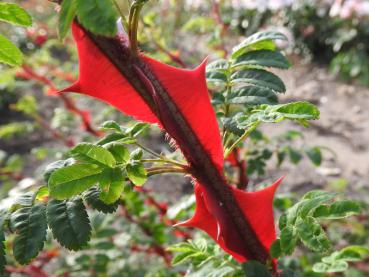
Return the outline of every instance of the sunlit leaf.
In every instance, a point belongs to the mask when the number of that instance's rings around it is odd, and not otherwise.
[[[113,155],[108,150],[101,146],[88,143],[80,143],[70,151],[71,154],[76,157],[76,159],[90,163],[96,163],[94,164],[110,167],[114,167],[116,164],[116,160],[115,160]]]
[[[0,21],[4,21],[13,24],[28,27],[32,25],[32,19],[31,17],[24,9],[17,5],[12,3],[0,3]]]
[[[235,58],[234,59],[238,57],[247,51],[254,50],[266,49],[267,50],[274,50],[274,45],[273,40],[287,40],[286,36],[279,32],[273,31],[264,31],[262,32],[258,32],[247,38],[241,43],[235,47],[233,49],[232,58]]]
[[[74,164],[69,166],[59,169],[53,172],[50,177],[48,184],[51,196],[55,198],[60,200],[72,197],[86,190],[96,184],[101,176],[103,169],[96,165],[92,164]]]
[[[248,52],[236,58],[236,59],[232,64],[232,68],[245,67],[250,66],[271,67],[283,69],[289,69],[290,65],[287,59],[280,52],[267,50],[261,50],[255,51]]]
[[[63,40],[67,34],[69,30],[73,20],[76,14],[76,0],[64,0],[61,4],[61,8],[59,18],[59,26],[58,24],[59,38]]]
[[[15,45],[9,40],[2,35],[0,33],[0,62],[13,66],[17,66],[21,65],[23,61],[23,57],[22,52],[18,49],[16,45]]]

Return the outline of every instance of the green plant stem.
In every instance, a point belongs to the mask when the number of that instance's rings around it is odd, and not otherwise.
[[[147,169],[147,174],[148,178],[150,176],[167,173],[178,173],[185,174],[189,173],[184,169],[171,167],[155,167]]]
[[[248,129],[246,130],[244,134],[235,141],[230,147],[231,148],[226,149],[224,157],[227,158],[229,155],[233,150],[233,149],[237,147],[239,143],[240,143],[248,137],[252,132],[253,131],[257,128],[260,123],[258,122],[257,122]]]
[[[129,17],[129,21],[128,26],[129,24],[129,30],[130,48],[133,54],[137,55],[138,53],[138,45],[137,34],[139,19],[140,13],[143,6],[143,3],[133,3],[130,9]]]
[[[169,163],[182,168],[186,168],[187,166],[187,165],[171,159],[164,156],[155,152],[148,148],[144,146],[137,142],[136,141],[136,145],[142,149],[143,150],[155,157],[159,159],[151,160],[154,161],[158,162],[160,161]]]
[[[124,14],[116,0],[112,0],[112,1],[116,8],[121,18],[122,22],[122,24],[126,32],[128,32],[129,28],[128,22]]]
[[[165,159],[142,159],[141,161],[145,163],[145,162],[148,163],[169,163],[176,166],[181,167],[179,168],[184,168],[185,166],[184,164],[178,163],[174,161],[169,161]]]

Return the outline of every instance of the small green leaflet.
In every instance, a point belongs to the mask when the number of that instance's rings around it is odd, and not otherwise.
[[[47,209],[47,219],[55,239],[63,246],[71,250],[78,250],[85,246],[90,239],[91,233],[91,228],[89,218],[85,207],[81,198],[60,201],[53,199],[48,202]]]
[[[140,186],[144,184],[146,182],[147,178],[147,174],[145,169],[142,163],[137,161],[130,162],[132,163],[127,164],[126,169],[129,180],[131,180],[134,185]]]
[[[262,122],[271,123],[277,123],[287,119],[290,120],[295,120],[305,125],[307,120],[313,120],[318,119],[320,114],[318,108],[314,105],[310,103],[306,102],[293,102],[288,104],[275,105],[271,106],[265,105],[258,106],[254,113],[248,114],[250,113],[242,114],[236,116],[236,120],[239,128],[243,129],[247,129],[254,125]]]
[[[98,182],[104,169],[96,165],[92,164],[74,164],[69,166],[61,168],[53,172],[50,177],[48,184],[50,193],[50,196],[60,200],[72,197],[88,189]]]
[[[105,121],[101,126],[100,128],[103,130],[113,130],[119,133],[124,133],[125,130],[116,122],[112,120],[108,120],[110,121]]]
[[[296,221],[296,228],[300,238],[303,243],[310,249],[314,251],[323,253],[329,250],[331,246],[331,243],[328,238],[324,231],[317,221],[312,217],[308,217],[304,219],[299,216]]]
[[[100,198],[101,189],[100,191],[100,189],[96,187],[92,187],[92,188],[86,191],[83,196],[87,204],[91,206],[92,208],[104,213],[112,213],[116,211],[118,207],[119,201],[114,202],[116,203],[108,204],[104,203]]]
[[[100,184],[101,191],[100,198],[104,203],[108,204],[112,204],[117,201],[120,197],[124,189],[124,176],[121,169],[117,168],[115,169],[109,169],[104,171],[103,176],[99,182]]]
[[[2,213],[0,213],[0,277],[4,272],[4,271],[6,263],[5,243],[5,238],[3,224],[4,226],[4,216],[6,216]]]
[[[245,70],[238,71],[231,75],[231,80],[232,84],[236,85],[243,84],[251,84],[262,88],[266,88],[272,90],[276,92],[282,93],[286,91],[286,88],[283,82],[279,77],[272,73],[268,71],[260,69],[249,69]]]
[[[13,24],[28,27],[32,25],[32,19],[30,15],[22,8],[15,4],[9,3],[0,3],[0,21],[4,21]]]
[[[108,150],[114,157],[117,163],[125,163],[129,160],[130,156],[130,154],[128,148],[122,143],[116,142],[112,142],[105,145],[104,144],[104,148]]]
[[[279,220],[280,238],[275,241],[271,248],[271,253],[273,257],[277,257],[283,254],[289,255],[293,253],[299,239],[304,243],[304,245],[313,251],[323,253],[330,249],[331,244],[325,232],[319,223],[318,219],[338,219],[343,218],[360,213],[361,206],[358,202],[350,200],[342,200],[336,199],[339,195],[319,190],[314,190],[305,194],[300,201],[288,209],[286,213],[281,216]],[[322,269],[328,267],[325,265],[319,265]]]
[[[342,272],[348,269],[348,263],[345,261],[340,260],[338,261],[334,261],[334,262],[330,264],[322,263],[318,263],[314,264],[313,269],[314,272],[321,273],[325,273]]]
[[[314,264],[313,269],[314,272],[323,273],[341,272],[345,271],[348,267],[348,262],[358,262],[369,256],[369,248],[366,247],[353,245],[354,246],[349,246],[342,249],[338,251],[333,252],[330,256],[323,257],[321,262]]]
[[[76,13],[76,1],[74,0],[64,0],[61,4],[61,9],[59,19],[58,32],[59,30],[59,37],[62,41],[64,39],[68,32]]]
[[[116,164],[116,162],[113,155],[107,150],[103,147],[101,146],[88,143],[80,143],[74,148],[69,152],[77,159],[79,159],[78,160],[96,164],[101,166],[105,166],[113,168]]]
[[[17,66],[21,65],[23,60],[23,56],[20,50],[10,41],[6,38],[0,34],[0,62],[13,66]]]
[[[25,264],[29,263],[32,259],[36,257],[41,250],[43,249],[46,238],[46,231],[47,227],[46,216],[46,211],[44,203],[39,203],[31,207],[25,207],[18,210],[11,215],[11,223],[12,229],[16,230],[17,234],[14,240],[13,247],[13,253],[16,260],[21,264]]]
[[[317,218],[332,219],[338,219],[345,218],[350,216],[359,214],[361,211],[361,206],[358,202],[350,200],[342,200],[334,203],[330,205],[322,205],[318,207],[315,211],[313,216]]]
[[[197,239],[193,241],[191,239],[187,242],[180,243],[170,246],[167,250],[172,252],[179,253],[174,257],[172,261],[172,265],[174,266],[185,263],[186,262],[192,259],[198,260],[201,261],[206,260],[208,255],[207,251],[208,249],[206,240],[202,239]]]
[[[319,166],[321,164],[322,160],[322,155],[321,151],[319,147],[305,147],[304,150],[306,154],[309,158],[314,164],[314,165]]]
[[[298,239],[296,230],[295,226],[287,225],[282,231],[281,229],[280,240],[280,246],[284,253],[288,255],[291,255],[293,252],[297,244]]]
[[[268,104],[272,105],[278,103],[278,99],[276,94],[272,90],[255,86],[243,86],[242,88],[232,89],[230,94],[227,95],[226,102],[228,104],[241,104],[253,106],[254,105]]]
[[[280,243],[280,239],[276,239],[272,244],[270,248],[270,254],[272,258],[278,258],[282,255],[282,251]]]
[[[115,36],[117,31],[116,22],[118,16],[114,6],[111,0],[92,0],[88,1],[84,0],[76,0],[77,11],[77,15],[80,22],[84,27],[92,32],[100,35],[109,36]]]
[[[218,59],[220,60],[217,60],[208,64],[206,67],[206,72],[212,72],[214,71],[223,73],[227,72],[229,67],[229,63],[228,61],[223,59]]]
[[[247,38],[241,43],[233,49],[232,58],[234,59],[238,57],[247,51],[254,50],[266,49],[269,50],[274,50],[275,46],[273,42],[273,40],[282,40],[287,41],[287,37],[281,33],[280,32],[272,31],[265,31],[261,32],[258,32]]]
[[[271,67],[283,69],[287,69],[291,66],[288,61],[284,55],[279,52],[275,51],[267,50],[260,50],[248,52],[238,57],[232,64],[232,68],[243,67],[250,67],[254,66],[267,67]]]
[[[63,160],[59,160],[52,163],[46,166],[43,176],[46,183],[49,179],[52,173],[57,170],[63,167],[65,167],[73,164],[76,161],[72,158],[68,158],[70,159]]]

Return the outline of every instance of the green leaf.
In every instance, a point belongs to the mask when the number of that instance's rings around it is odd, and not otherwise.
[[[281,230],[280,239],[280,245],[282,252],[286,254],[287,255],[291,255],[293,252],[296,246],[298,238],[297,236],[296,229],[295,227],[288,225],[283,229]]]
[[[316,263],[313,267],[313,271],[318,272],[341,272],[345,271],[348,267],[347,262],[358,262],[362,260],[369,255],[369,248],[355,245],[349,246],[344,248],[339,251],[335,251],[329,256],[322,258],[322,262]]]
[[[243,130],[238,127],[238,123],[235,119],[235,117],[232,117],[228,118],[222,118],[223,124],[226,129],[232,133],[238,136],[242,136],[244,134],[244,130]]]
[[[315,211],[313,215],[313,217],[317,218],[332,219],[339,219],[348,217],[354,215],[360,214],[361,210],[361,206],[358,202],[350,200],[342,200],[334,203],[330,205],[323,205],[318,207]]]
[[[234,59],[238,57],[244,53],[251,50],[259,50],[264,49],[269,50],[273,50],[275,47],[273,40],[282,40],[287,41],[287,37],[281,33],[274,31],[265,31],[261,32],[258,32],[247,38],[241,43],[240,44],[233,48],[232,58]]]
[[[351,262],[352,261],[360,261],[365,258],[369,256],[369,248],[357,245],[352,245],[342,249],[339,251],[337,251],[335,256],[334,257],[335,260],[343,260]]]
[[[125,163],[129,160],[130,156],[130,154],[128,148],[125,147],[123,143],[116,142],[112,142],[105,145],[104,146],[114,157],[117,163]]]
[[[108,130],[113,130],[119,133],[123,133],[124,131],[124,129],[116,122],[112,120],[108,120],[110,121],[106,121],[101,125],[101,129]]]
[[[271,67],[283,69],[289,69],[290,65],[287,59],[280,52],[267,50],[260,50],[258,51],[254,51],[248,52],[236,58],[232,65],[232,68],[245,67],[251,66]]]
[[[318,190],[314,190],[304,195],[303,200],[303,201],[298,204],[299,208],[298,211],[298,216],[302,217],[303,218],[307,216],[312,216],[315,210],[321,205],[325,203],[327,203],[333,199],[338,195],[336,194]]]
[[[228,71],[229,63],[228,61],[223,59],[219,59],[219,60],[214,61],[210,63],[206,66],[206,72],[219,71],[217,72],[226,73]]]
[[[62,41],[64,39],[68,32],[74,18],[76,14],[76,9],[77,9],[75,0],[64,0],[61,4],[61,9],[59,19],[58,32],[59,30],[59,37]]]
[[[306,154],[313,163],[313,164],[317,166],[321,165],[322,160],[322,156],[321,151],[319,147],[305,147],[304,150]]]
[[[310,249],[316,252],[326,252],[332,246],[324,231],[317,221],[312,217],[308,217],[304,218],[298,217],[296,221],[296,228],[299,236],[301,240],[304,244],[306,246]]]
[[[96,144],[99,145],[103,145],[107,144],[111,142],[120,142],[126,144],[133,144],[136,140],[133,138],[128,137],[124,134],[118,133],[111,133],[113,134],[109,134],[103,138],[99,140]]]
[[[293,119],[297,120],[301,119],[306,120],[314,120],[319,119],[320,113],[317,107],[314,105],[308,102],[298,101],[300,102],[295,102],[284,104],[274,106],[272,109],[273,112],[278,114],[278,115],[288,119]]]
[[[93,163],[99,165],[111,167],[115,167],[116,163],[116,161],[111,153],[103,147],[101,146],[88,143],[80,143],[74,148],[69,152],[76,157],[76,159],[90,163]]]
[[[179,265],[184,263],[190,259],[198,256],[200,254],[198,253],[188,251],[190,252],[187,252],[181,253],[175,256],[172,260],[172,265],[175,266]]]
[[[103,169],[93,164],[75,164],[59,169],[53,172],[50,177],[48,184],[50,192],[50,196],[60,200],[72,197],[86,190],[91,187],[99,181],[99,178],[101,178]]]
[[[6,251],[5,245],[5,241],[4,226],[3,228],[4,222],[4,216],[2,213],[0,216],[0,276],[5,273],[4,272],[5,266],[7,261],[6,260],[6,254],[5,249]]]
[[[120,197],[124,189],[124,177],[125,177],[122,173],[121,169],[116,168],[118,169],[110,169],[104,172],[104,174],[108,176],[107,177],[103,184],[100,181],[100,186],[102,191],[100,195],[100,199],[105,203],[107,204],[111,204],[117,201]]]
[[[246,112],[245,114],[239,114],[234,118],[238,123],[238,127],[242,129],[248,129],[251,125],[257,124],[261,122],[272,123],[277,123],[287,119],[290,120],[296,120],[301,123],[306,124],[306,120],[314,120],[319,118],[319,111],[316,106],[307,102],[295,102],[291,103],[278,105],[262,105],[257,108],[253,113]]]
[[[76,0],[78,18],[81,23],[84,27],[92,32],[100,35],[109,36],[115,36],[117,32],[116,23],[118,16],[115,8],[111,0],[92,0],[88,1],[84,0]]]
[[[272,244],[270,248],[270,254],[272,258],[278,258],[282,255],[282,251],[280,241],[280,239],[276,239],[278,240],[275,240]]]
[[[92,208],[104,213],[113,213],[117,210],[119,203],[119,201],[114,202],[116,203],[108,204],[104,203],[100,198],[101,189],[100,191],[100,189],[96,187],[92,187],[92,188],[86,191],[83,196],[87,204],[91,206]]]
[[[318,263],[314,264],[313,269],[314,272],[321,273],[326,273],[341,272],[345,271],[348,267],[348,263],[340,260],[341,261],[335,261],[334,263],[330,264],[322,263]]]
[[[228,78],[227,77],[225,74],[217,71],[211,71],[206,73],[206,79],[208,83],[212,83],[216,85],[220,84],[224,84],[227,83]]]
[[[9,3],[0,3],[0,21],[4,21],[13,24],[28,27],[32,25],[32,19],[30,15],[22,8],[15,4]]]
[[[287,148],[289,156],[290,159],[293,164],[297,164],[301,161],[302,157],[301,153],[292,147],[290,146],[287,147]]]
[[[76,198],[76,199],[60,201],[53,199],[48,202],[47,209],[47,216],[49,225],[56,240],[63,246],[71,250],[78,250],[85,246],[90,239],[91,233],[91,227],[87,212],[81,198]]]
[[[249,261],[241,265],[242,266],[246,277],[272,277],[271,273],[268,270],[264,265],[256,261]]]
[[[130,135],[132,137],[136,137],[149,127],[149,124],[140,122],[138,122],[125,129],[125,134]]]
[[[31,207],[26,207],[19,209],[11,215],[11,221],[12,227],[17,233],[13,243],[13,253],[16,260],[21,264],[25,264],[29,263],[32,259],[36,257],[41,250],[43,249],[46,238],[46,232],[47,226],[45,210],[45,206],[43,203],[39,203]]]
[[[189,260],[191,259],[193,263],[197,263],[206,260],[208,253],[206,253],[207,249],[207,242],[203,239],[197,239],[193,241],[191,239],[189,242],[179,243],[171,246],[166,250],[173,252],[180,253],[173,258],[172,263],[174,265],[178,265],[184,263]]]
[[[0,62],[13,66],[18,66],[22,64],[23,60],[23,56],[21,51],[10,41],[6,38],[0,34]]]
[[[130,159],[136,161],[142,160],[141,159],[143,155],[143,153],[142,149],[138,148],[136,149],[130,153]]]
[[[253,105],[268,104],[272,105],[278,103],[278,99],[276,95],[273,91],[268,89],[255,86],[245,86],[241,88],[233,89],[228,96],[226,102],[230,104],[243,104],[252,106]]]
[[[43,175],[45,182],[49,182],[48,181],[50,177],[53,172],[59,169],[70,165],[74,163],[75,161],[75,160],[71,158],[69,159],[56,161],[48,165],[47,166]]]
[[[260,69],[250,69],[238,71],[232,74],[231,77],[232,84],[238,85],[246,83],[254,85],[262,88],[266,88],[281,93],[286,91],[286,88],[283,82],[279,77],[272,73],[268,71]]]
[[[12,105],[12,109],[23,113],[32,117],[33,116],[36,114],[37,114],[37,101],[35,97],[31,95],[24,95],[14,104]]]
[[[128,164],[127,163],[126,169],[128,177],[132,182],[134,184],[138,186],[140,186],[144,184],[146,182],[147,178],[147,174],[145,169],[142,163],[140,162],[135,161]]]

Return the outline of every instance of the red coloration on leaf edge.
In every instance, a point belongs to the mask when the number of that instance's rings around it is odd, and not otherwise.
[[[131,85],[103,53],[97,47],[77,24],[73,24],[73,34],[77,44],[80,63],[79,68],[80,72],[78,81],[74,85],[61,91],[65,92],[69,91],[82,93],[97,98],[114,106],[124,113],[146,122],[158,124],[170,134],[177,142],[182,151],[186,152],[186,147],[180,143],[181,139],[177,134],[175,129],[170,120],[166,121],[166,117],[171,116],[167,110],[160,107],[162,99],[155,99],[156,95],[153,95],[159,110],[159,114],[155,115],[144,101]],[[224,160],[219,129],[214,112],[211,105],[206,84],[205,68],[206,61],[194,70],[180,69],[161,63],[143,55],[140,57],[145,61],[161,84],[166,90],[174,103],[197,137],[202,146],[207,152],[220,172],[223,168]],[[237,231],[232,229],[232,225],[228,225],[229,219],[224,211],[219,210],[219,206],[212,193],[207,193],[203,185],[197,183],[195,187],[197,209],[192,219],[177,225],[197,227],[205,231],[227,252],[240,262],[246,261],[247,251],[242,243],[243,239]],[[255,192],[246,192],[232,188],[232,192],[239,206],[262,244],[268,250],[275,237],[275,231],[272,205],[274,193],[282,179],[266,189]],[[192,158],[185,154],[187,160]],[[189,160],[190,164],[194,162]]]

